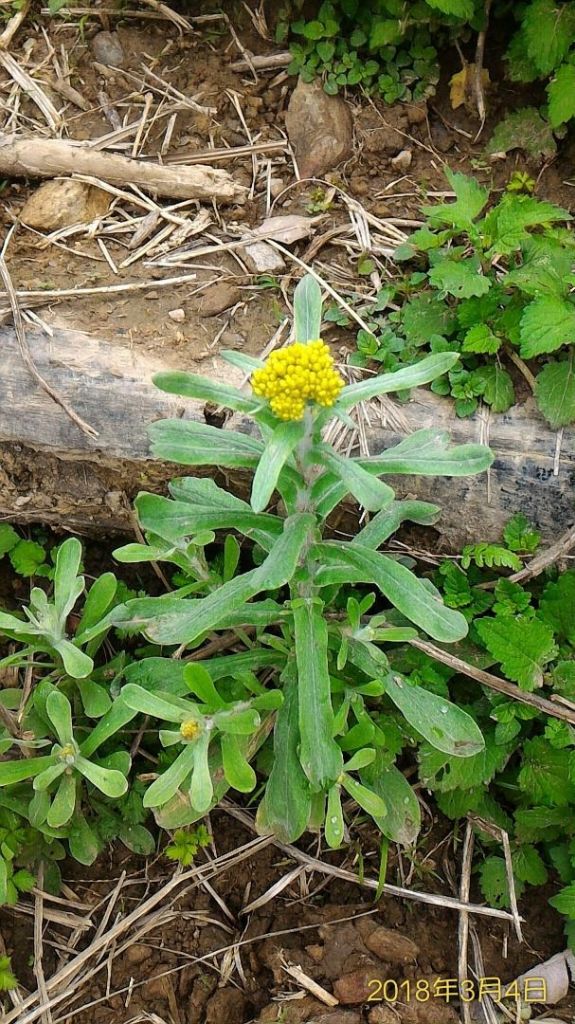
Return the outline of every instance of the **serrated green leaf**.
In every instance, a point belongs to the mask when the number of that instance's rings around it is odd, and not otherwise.
[[[0,557],[2,557],[14,548],[19,543],[20,537],[14,528],[7,523],[2,523],[0,526]]]
[[[481,385],[481,396],[486,404],[490,405],[493,411],[500,413],[507,411],[515,402],[515,391],[512,379],[508,372],[496,364],[480,367],[472,372],[472,378],[474,385]]]
[[[424,292],[410,297],[401,308],[400,315],[403,331],[409,342],[416,346],[422,346],[428,343],[430,337],[434,335],[441,336],[451,333],[454,320],[453,312],[445,301],[432,292]]]
[[[534,299],[525,309],[521,319],[521,356],[526,359],[555,351],[562,346],[575,342],[575,305],[565,299],[549,295],[544,295]]]
[[[487,856],[479,866],[480,884],[482,894],[489,905],[501,909],[509,906],[509,884],[506,863],[503,857],[493,856]],[[517,891],[520,887],[516,885],[516,895]]]
[[[553,238],[533,236],[527,239],[522,243],[523,264],[510,270],[505,279],[506,283],[518,287],[523,294],[536,297],[542,293],[558,297],[565,296],[568,291],[573,262],[572,252],[563,244]]]
[[[431,746],[423,744],[420,748],[418,756],[420,767],[420,779],[426,787],[438,792],[449,792],[455,789],[471,789],[477,786],[489,784],[498,772],[502,771],[513,752],[513,744],[502,745],[496,742],[495,728],[483,729],[485,747],[475,755],[467,758],[449,757]]]
[[[527,47],[527,53],[542,75],[548,76],[561,64],[572,44],[575,31],[575,6],[572,2],[560,5],[553,0],[532,0],[527,6],[523,15],[522,28]]]
[[[494,334],[490,327],[486,324],[475,324],[466,334],[462,346],[462,351],[467,352],[495,354],[501,346],[501,339]]]
[[[564,888],[556,895],[549,899],[549,903],[559,912],[571,919],[575,919],[575,883]]]
[[[547,87],[549,118],[551,126],[555,129],[575,117],[575,65],[565,62],[556,72],[553,78]]]
[[[540,371],[537,377],[536,397],[539,408],[551,427],[555,429],[569,424],[575,421],[575,373],[572,356],[567,359],[549,363]]]
[[[523,752],[523,763],[518,775],[518,782],[521,790],[529,796],[533,802],[560,807],[565,807],[575,801],[575,785],[570,781],[569,774],[572,755],[569,750],[553,748],[542,736],[525,741]]]
[[[489,190],[479,185],[475,178],[446,169],[446,176],[456,195],[456,202],[422,207],[422,211],[431,227],[449,227],[459,230],[468,230],[484,208],[489,198]],[[449,5],[454,0],[441,0]],[[440,6],[437,2],[434,6]]]
[[[490,278],[483,276],[478,257],[471,257],[464,260],[446,258],[435,264],[428,273],[430,283],[439,290],[460,299],[475,296],[482,296],[488,292],[492,283]]]
[[[499,255],[508,255],[517,250],[529,237],[528,228],[548,225],[554,222],[571,219],[569,212],[548,202],[544,202],[530,195],[507,194],[495,208],[485,217],[484,230],[492,240],[492,244],[486,255],[489,259]]]
[[[12,566],[15,572],[24,577],[29,577],[35,575],[36,571],[44,562],[46,557],[46,553],[43,547],[39,544],[30,540],[19,540],[17,544],[10,549],[9,556]]]
[[[540,600],[539,613],[544,622],[555,632],[561,641],[565,640],[575,645],[575,617],[574,613],[575,605],[575,570],[569,570],[562,573],[556,581],[547,583]]]
[[[483,618],[476,621],[475,626],[481,638],[496,661],[500,663],[503,671],[508,678],[519,684],[522,689],[531,691],[543,685],[543,669],[555,656],[557,652],[552,629],[545,623],[524,614],[511,619],[507,616],[500,618]]]
[[[469,22],[473,17],[474,11],[474,5],[473,0],[426,0],[428,6],[438,10],[445,14],[454,16]]]

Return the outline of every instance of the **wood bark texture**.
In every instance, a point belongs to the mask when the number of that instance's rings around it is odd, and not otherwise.
[[[30,353],[41,375],[98,434],[95,440],[85,435],[36,383],[22,361],[12,327],[0,328],[3,365],[0,377],[0,516],[16,521],[41,521],[60,528],[88,533],[131,529],[130,503],[138,489],[162,490],[171,476],[192,472],[190,468],[161,464],[151,459],[146,430],[149,423],[163,416],[205,420],[202,404],[162,393],[152,385],[153,373],[169,367],[127,348],[74,331],[55,329],[53,338],[32,330],[26,332]],[[455,444],[476,441],[490,444],[496,456],[489,474],[460,478],[386,476],[400,497],[413,496],[437,503],[444,510],[437,526],[444,547],[457,550],[462,543],[496,539],[510,515],[520,510],[540,528],[548,544],[574,523],[573,490],[575,479],[575,430],[566,427],[557,458],[557,435],[541,419],[532,400],[501,415],[479,415],[470,420],[454,417],[451,403],[423,389],[416,389],[411,402],[401,407],[412,431],[424,427],[446,428]],[[397,434],[375,423],[367,432],[372,455],[401,440]],[[245,497],[250,482],[240,474],[224,481]],[[226,426],[249,432],[250,422],[234,415]],[[218,376],[236,381],[236,371],[222,367]],[[222,474],[215,469],[207,472],[222,482]]]
[[[214,200],[223,204],[235,204],[244,202],[248,190],[233,179],[227,171],[206,165],[172,166],[134,159],[71,143],[61,139],[0,135],[0,176],[5,177],[50,178],[75,174],[93,176],[119,188],[133,183],[146,191],[165,197],[210,201]]]

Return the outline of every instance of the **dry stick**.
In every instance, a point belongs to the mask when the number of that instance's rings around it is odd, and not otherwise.
[[[251,57],[249,62],[244,58],[238,60],[230,64],[230,69],[236,71],[251,70],[250,64],[257,70],[273,69],[282,68],[288,66],[292,60],[292,56],[289,50],[275,54],[261,55],[255,55]]]
[[[575,524],[554,544],[531,560],[524,568],[508,577],[512,582],[520,582],[534,577],[540,574],[545,568],[559,560],[571,550],[575,545]]]
[[[84,434],[94,439],[98,437],[98,432],[79,416],[40,374],[35,365],[27,345],[24,322],[22,317],[17,295],[13,286],[3,253],[0,253],[0,275],[7,293],[12,311],[15,331],[21,356],[23,361],[34,379],[50,398],[60,406],[66,414]],[[10,231],[7,241],[12,236]]]
[[[519,914],[516,895],[513,867],[512,857],[508,834],[506,830],[497,825],[482,818],[477,815],[469,814],[469,819],[470,823],[487,833],[493,838],[502,842],[506,866],[509,896],[509,901],[512,912],[512,917],[517,938],[519,942],[523,942],[521,926],[521,921],[523,920]]]
[[[260,153],[283,152],[288,148],[286,141],[279,141],[261,142],[229,148],[221,148],[204,150],[200,152],[184,150],[176,153],[167,155],[164,159],[164,164],[174,164],[185,163],[191,165],[198,163],[225,161]]]
[[[390,895],[458,911],[462,910],[484,916],[515,922],[515,916],[508,912],[489,907],[467,903],[455,898],[417,891],[385,883],[382,890]],[[348,870],[336,867],[306,854],[290,844],[284,844],[273,837],[269,837],[275,846],[297,861],[305,865],[311,870],[342,879],[376,891],[382,888],[377,880],[359,876]],[[252,832],[256,832],[255,820],[250,815],[224,798],[219,807],[249,828]]]
[[[95,176],[116,185],[137,185],[160,196],[232,203],[244,203],[247,193],[246,188],[235,181],[226,170],[203,165],[173,167],[155,162],[132,159],[123,155],[75,146],[66,140],[0,134],[0,172],[1,176],[51,178],[61,175],[83,174]],[[0,63],[10,56],[0,51]]]
[[[519,370],[527,382],[532,392],[535,392],[536,386],[536,379],[524,361],[515,350],[506,347],[505,351],[508,357]]]
[[[7,24],[0,36],[0,49],[8,49],[16,33],[27,17],[31,4],[31,0],[24,0],[21,9],[17,11]]]
[[[478,112],[480,120],[480,127],[473,141],[477,142],[483,130],[486,117],[486,111],[482,77],[483,65],[486,37],[489,21],[489,16],[492,0],[485,0],[484,7],[485,27],[480,32],[478,36],[475,57],[474,80],[474,88]]]
[[[422,651],[434,659],[473,679],[478,682],[517,701],[533,707],[550,716],[567,721],[575,725],[575,706],[571,709],[559,706],[547,699],[532,693],[522,691],[516,685],[469,664],[461,659],[427,641],[416,639],[408,641],[410,645]]]
[[[42,1002],[46,1003],[48,998],[42,960],[43,960],[43,896],[42,892],[44,871],[43,864],[41,864],[38,873],[38,887],[35,891],[34,926],[34,972],[37,982],[39,994]],[[52,1024],[52,1017],[49,1007],[42,1016],[43,1024]]]
[[[62,119],[53,104],[37,83],[18,63],[12,56],[4,50],[0,50],[0,63],[8,73],[12,79],[21,89],[25,91],[36,104],[43,114],[49,127],[55,132],[60,127]]]
[[[30,291],[24,290],[14,293],[19,300],[38,299],[54,299],[81,296],[128,292],[151,288],[165,287],[184,284],[196,280],[197,275],[189,274],[170,278],[106,286],[100,286],[64,289]]]
[[[459,896],[462,902],[469,902],[472,862],[474,842],[474,834],[471,822],[467,821],[463,847]],[[467,911],[462,911],[459,916],[458,939],[458,975],[460,995],[464,992],[464,983],[467,979],[468,967],[469,915]],[[462,1005],[464,1024],[471,1024],[471,1016],[469,1006],[466,1000],[462,1000]]]
[[[95,939],[71,961],[54,974],[46,983],[48,994],[60,991],[65,984],[69,984],[84,964],[92,960],[109,944],[116,941],[121,934],[129,929],[142,917],[148,914],[174,890],[184,882],[205,876],[206,864],[176,874],[154,894],[128,915],[118,921],[104,934]],[[260,837],[245,844],[233,852],[221,856],[212,862],[210,876],[216,875],[218,871],[241,862],[272,842],[271,837]],[[31,1024],[39,1018],[46,1009],[46,1004],[38,1003],[38,993],[33,993],[15,1010],[4,1016],[2,1024]],[[62,992],[59,996],[51,998],[50,1007],[61,1000]]]

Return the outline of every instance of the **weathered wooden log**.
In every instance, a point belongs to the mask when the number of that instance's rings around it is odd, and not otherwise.
[[[154,162],[138,160],[60,139],[0,135],[0,176],[5,177],[53,177],[77,174],[98,178],[114,186],[137,185],[145,191],[161,196],[228,203],[244,203],[248,190],[233,179],[227,171],[206,165],[172,167]]]
[[[89,438],[35,382],[22,361],[12,328],[0,329],[3,362],[0,380],[0,516],[14,521],[43,523],[88,534],[131,530],[131,500],[140,489],[162,489],[170,477],[189,470],[156,462],[150,457],[146,428],[151,421],[168,416],[204,420],[202,404],[162,393],[152,385],[152,373],[169,367],[129,349],[78,332],[55,329],[52,339],[37,331],[28,331],[28,346],[41,375],[99,435]],[[497,456],[489,474],[454,479],[400,476],[388,479],[400,496],[413,495],[442,505],[443,513],[437,526],[445,546],[455,549],[465,542],[497,538],[508,517],[520,510],[539,526],[546,541],[551,541],[574,522],[575,430],[565,429],[559,451],[556,436],[538,415],[533,400],[512,409],[507,414],[461,420],[454,416],[451,403],[419,388],[402,411],[412,431],[424,427],[447,428],[455,443],[478,441],[489,443]],[[369,448],[374,455],[398,441],[398,435],[374,423],[368,430]],[[228,480],[231,486],[245,495],[249,481],[240,474]],[[239,371],[221,364],[217,375],[237,383]],[[225,425],[249,431],[250,422],[235,416]],[[214,468],[213,475],[221,481],[221,474]]]

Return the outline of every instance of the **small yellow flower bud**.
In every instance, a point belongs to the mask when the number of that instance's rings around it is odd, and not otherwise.
[[[192,719],[188,719],[181,724],[180,729],[180,733],[185,740],[194,740],[200,732],[201,728],[198,722]]]

